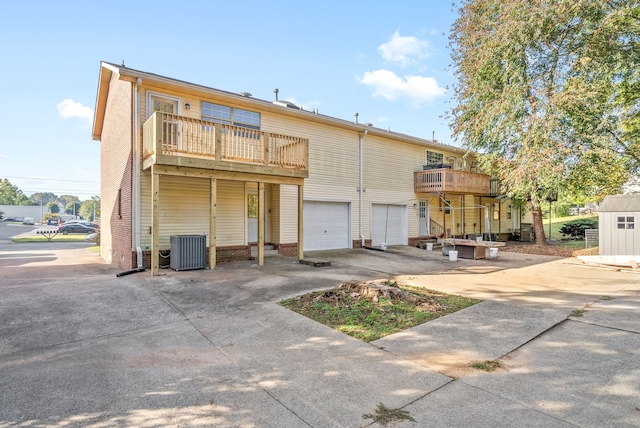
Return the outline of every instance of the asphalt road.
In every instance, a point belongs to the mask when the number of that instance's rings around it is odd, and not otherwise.
[[[0,221],[0,244],[6,244],[10,243],[13,236],[19,235],[27,233],[34,233],[39,229],[46,228],[41,226],[24,225],[20,223],[6,222]]]

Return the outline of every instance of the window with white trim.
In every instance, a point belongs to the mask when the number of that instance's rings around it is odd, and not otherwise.
[[[621,229],[620,230],[624,229],[631,230],[635,229],[635,216],[617,216],[617,229]]]
[[[245,110],[206,102],[202,102],[201,108],[202,110],[202,120],[218,123],[229,124],[236,126],[258,130],[260,129],[260,113]]]

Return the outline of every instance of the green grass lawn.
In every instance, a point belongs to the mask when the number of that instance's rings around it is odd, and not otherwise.
[[[597,224],[598,216],[597,214],[594,215],[588,215],[572,216],[553,218],[551,220],[547,219],[543,219],[544,230],[546,235],[547,239],[551,239],[558,240],[565,238],[560,232],[560,230],[564,224],[570,221],[581,219],[594,219]],[[549,221],[551,223],[551,234],[549,237]],[[584,245],[584,241],[580,241],[580,242]]]
[[[395,286],[414,296],[417,301],[386,300],[372,301],[365,297],[355,297],[352,288],[338,288],[310,293],[281,301],[281,305],[341,332],[367,342],[395,333],[476,304],[481,301],[427,289],[407,286],[401,284]]]

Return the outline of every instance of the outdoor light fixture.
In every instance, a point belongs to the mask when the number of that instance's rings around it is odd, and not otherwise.
[[[185,103],[185,107],[188,111],[190,108],[190,104],[189,103]]]

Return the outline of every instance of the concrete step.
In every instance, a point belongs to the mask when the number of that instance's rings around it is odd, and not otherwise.
[[[278,253],[274,246],[270,245],[265,245],[264,248],[264,257],[283,257],[282,255]],[[257,246],[252,245],[251,248],[251,256],[255,258],[256,257],[258,256],[258,250]]]

